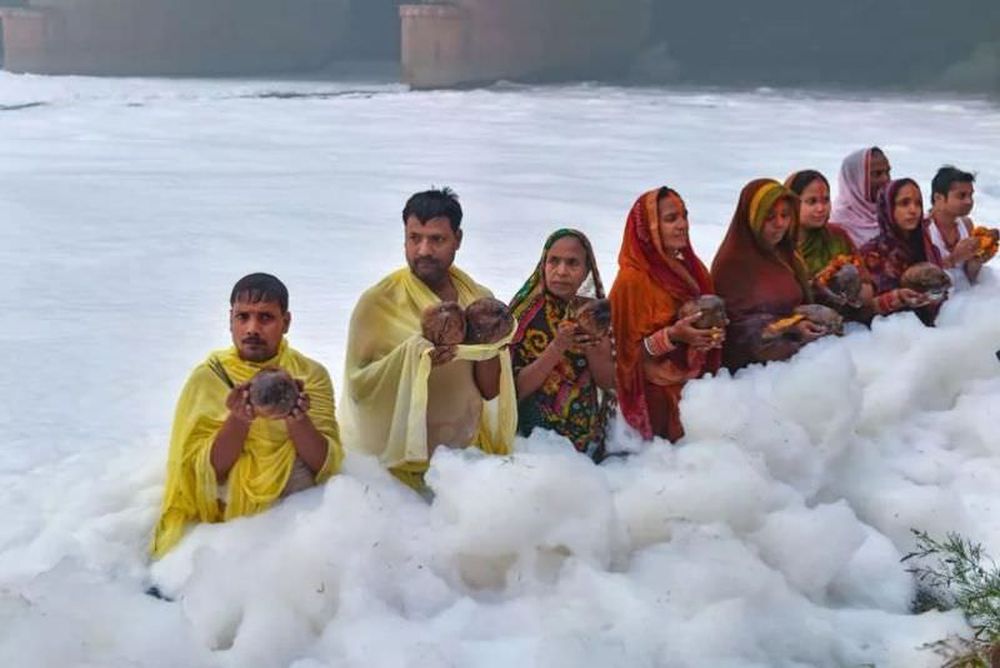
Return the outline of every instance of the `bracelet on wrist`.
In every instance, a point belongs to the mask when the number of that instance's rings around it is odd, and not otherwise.
[[[676,345],[670,340],[668,328],[663,328],[643,339],[643,344],[647,352],[652,357],[659,357],[668,353],[675,349]]]

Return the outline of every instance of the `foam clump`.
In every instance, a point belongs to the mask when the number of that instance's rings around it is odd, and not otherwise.
[[[470,665],[760,665],[935,665],[936,656],[919,646],[965,629],[959,613],[909,613],[916,587],[900,559],[912,546],[911,526],[939,535],[957,529],[998,553],[996,509],[1000,466],[989,409],[1000,397],[992,346],[1000,339],[999,298],[978,288],[946,302],[937,329],[925,329],[911,313],[876,321],[874,328],[815,342],[791,360],[690,382],[683,395],[687,435],[679,444],[641,443],[616,423],[612,446],[634,454],[595,465],[558,436],[544,431],[517,440],[514,455],[502,457],[438,448],[427,473],[430,501],[401,485],[372,459],[352,455],[329,484],[290,497],[259,516],[192,528],[178,546],[148,570],[143,566],[147,535],[157,514],[161,464],[144,451],[124,450],[115,459],[79,456],[48,472],[48,482],[66,491],[42,511],[14,517],[0,537],[0,615],[18,631],[0,642],[0,656],[19,664],[142,663],[153,651],[165,664],[255,666]],[[7,501],[39,494],[38,480],[28,475],[0,492]],[[174,602],[158,601],[142,593],[151,583]],[[941,360],[941,345],[964,350],[962,357]],[[57,642],[41,643],[42,629],[56,629]]]

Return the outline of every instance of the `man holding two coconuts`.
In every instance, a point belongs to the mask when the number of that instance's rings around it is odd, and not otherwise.
[[[350,323],[345,370],[347,390],[341,406],[348,446],[376,456],[397,477],[415,489],[423,489],[423,477],[434,449],[440,445],[463,448],[474,444],[488,454],[508,454],[512,446],[517,422],[516,401],[510,355],[506,348],[514,332],[514,322],[505,306],[493,299],[491,292],[453,265],[462,240],[462,210],[455,193],[447,188],[416,193],[407,201],[403,213],[406,265],[367,290],[358,301]]]

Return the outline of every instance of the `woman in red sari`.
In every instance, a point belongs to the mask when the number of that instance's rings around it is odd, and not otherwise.
[[[752,363],[788,359],[807,343],[822,336],[826,331],[803,318],[785,333],[775,336],[766,335],[767,326],[790,315],[796,307],[812,301],[808,271],[796,247],[798,228],[798,197],[791,191],[773,179],[756,179],[744,187],[728,230],[712,265],[712,276],[718,293],[725,301],[730,323],[723,352],[723,364],[733,372]]]
[[[616,349],[616,381],[620,411],[625,420],[647,440],[659,435],[673,442],[684,436],[678,406],[685,381],[717,369],[720,361],[719,347],[724,336],[722,330],[698,330],[692,324],[699,314],[678,320],[678,311],[685,302],[713,292],[712,281],[706,268],[695,254],[688,237],[688,213],[684,202],[674,190],[665,187],[646,192],[637,199],[628,216],[619,258],[619,271],[610,293]]]

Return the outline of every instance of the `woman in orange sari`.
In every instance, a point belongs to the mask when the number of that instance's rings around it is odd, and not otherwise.
[[[756,179],[744,187],[729,227],[712,265],[712,276],[718,293],[725,301],[730,323],[723,352],[723,364],[733,372],[752,363],[788,359],[807,343],[823,335],[826,331],[803,318],[786,332],[772,337],[766,334],[767,326],[790,315],[797,306],[811,302],[810,277],[796,246],[798,230],[798,196],[777,181],[770,179]]]
[[[699,314],[677,319],[678,311],[685,302],[714,291],[710,275],[691,247],[688,235],[688,212],[679,194],[670,188],[664,187],[644,193],[637,199],[628,216],[619,257],[619,271],[609,295],[616,346],[616,380],[620,410],[623,418],[647,440],[659,435],[673,442],[684,436],[678,406],[685,381],[718,369],[723,330],[698,330],[692,324]]]

